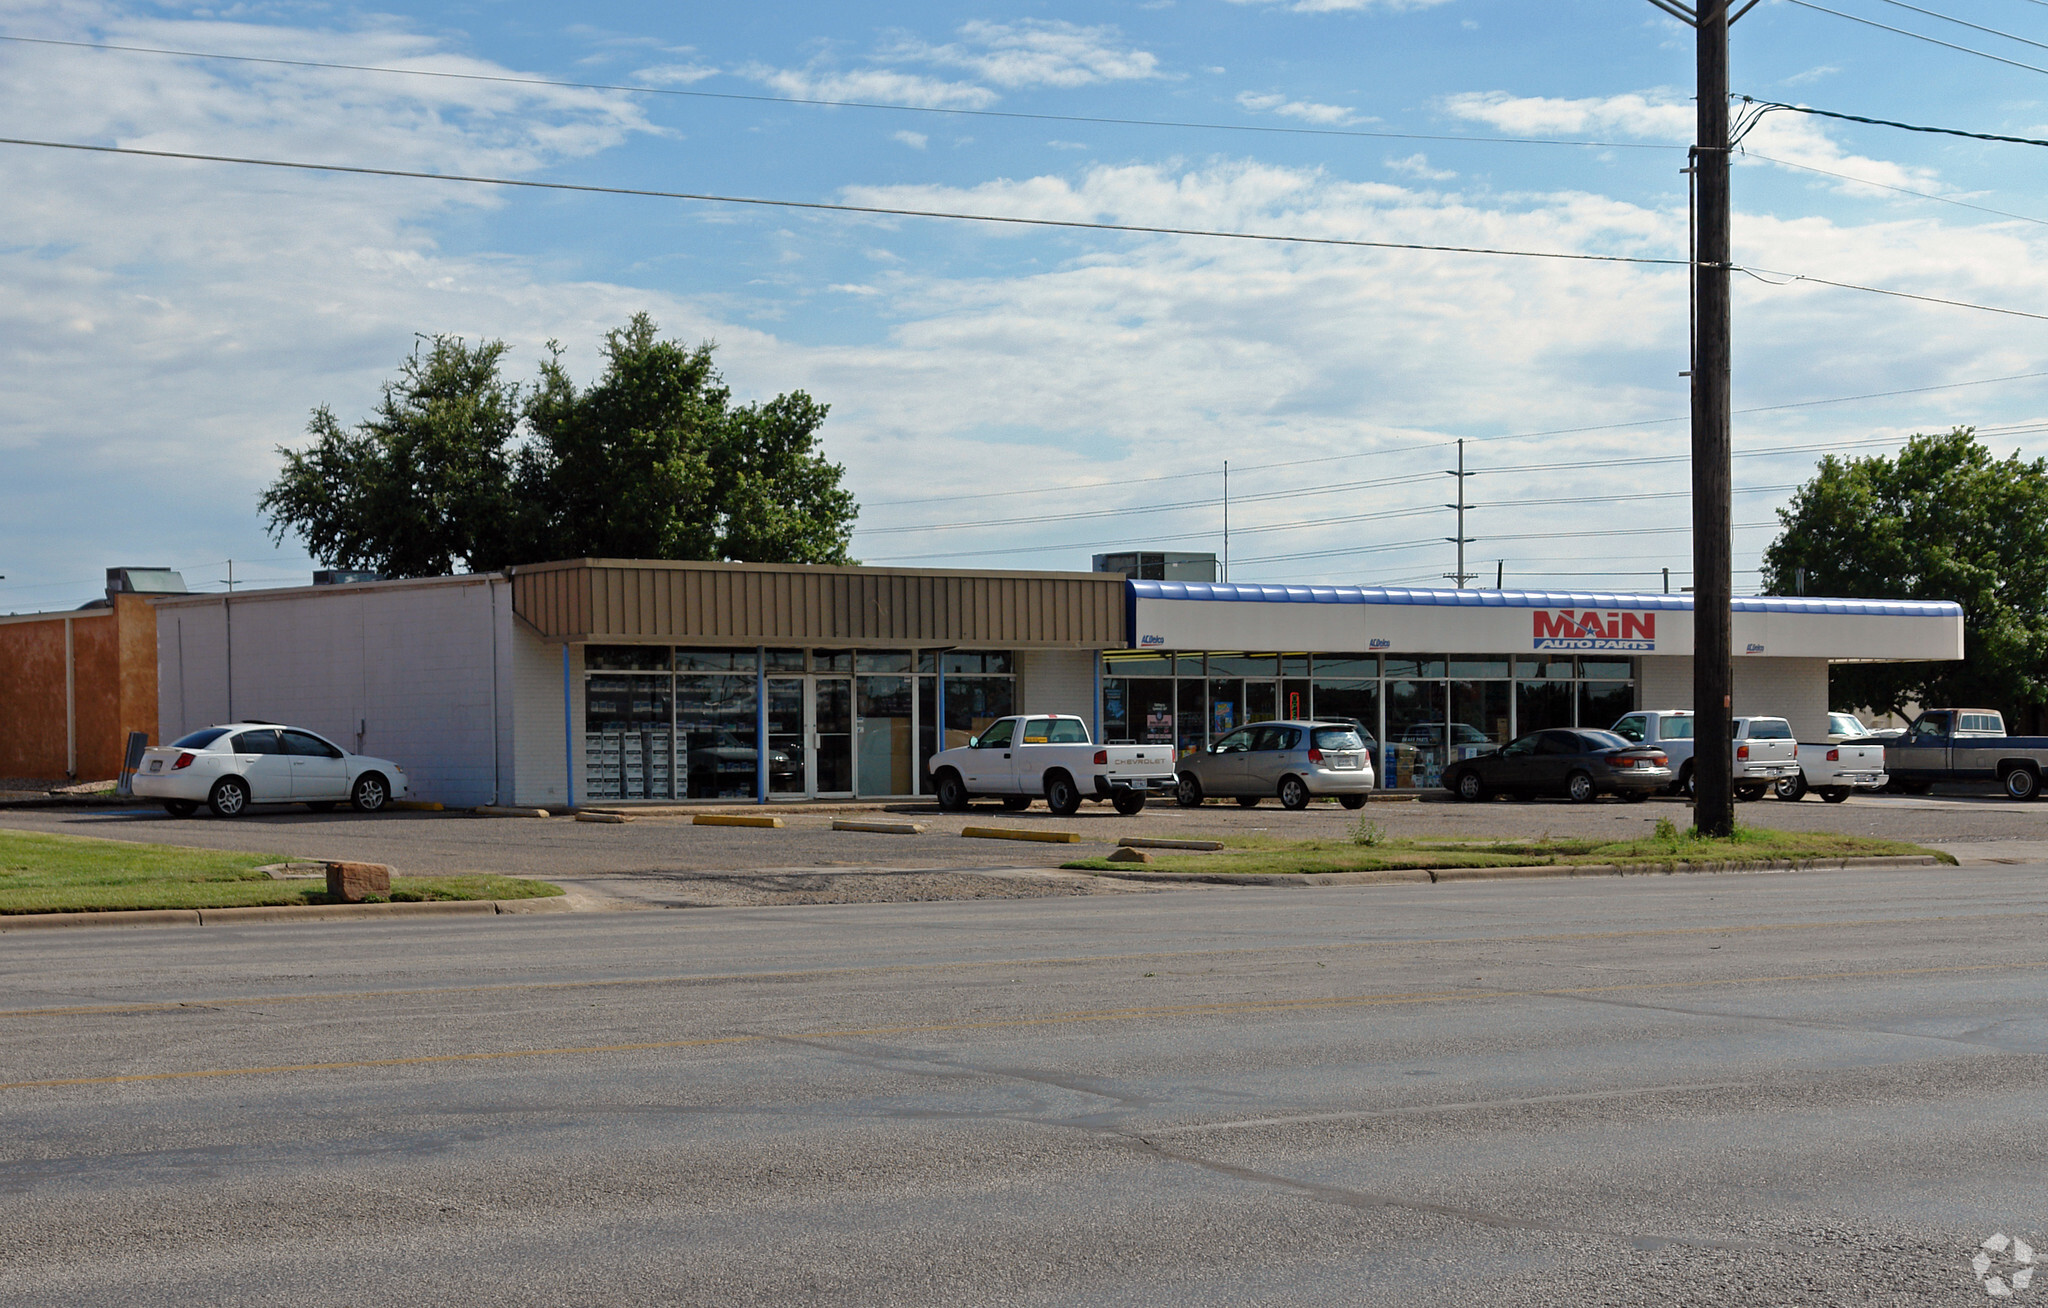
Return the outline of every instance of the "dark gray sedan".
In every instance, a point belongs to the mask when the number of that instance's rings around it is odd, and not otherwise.
[[[1576,802],[1590,802],[1603,793],[1612,793],[1632,802],[1647,799],[1651,793],[1668,787],[1673,777],[1665,752],[1653,746],[1635,745],[1611,731],[1580,729],[1552,729],[1524,735],[1498,750],[1459,761],[1443,769],[1441,785],[1462,800],[1479,801],[1498,795],[1562,795]]]
[[[1351,722],[1302,720],[1252,724],[1228,733],[1204,750],[1179,759],[1177,801],[1182,807],[1198,807],[1206,797],[1234,798],[1241,806],[1256,806],[1262,799],[1277,797],[1287,810],[1305,809],[1316,796],[1336,796],[1346,808],[1360,808],[1375,785],[1371,746]]]

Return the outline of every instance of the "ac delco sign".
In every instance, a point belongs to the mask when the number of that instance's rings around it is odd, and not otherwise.
[[[1655,652],[1655,612],[1638,612],[1559,609],[1535,611],[1533,615],[1533,649],[1540,650]]]

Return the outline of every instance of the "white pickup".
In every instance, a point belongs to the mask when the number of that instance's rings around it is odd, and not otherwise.
[[[1890,781],[1885,769],[1885,753],[1883,744],[1801,744],[1796,747],[1800,774],[1780,780],[1774,788],[1779,799],[1797,800],[1810,790],[1820,795],[1827,803],[1841,803],[1855,790],[1880,790]]]
[[[1121,814],[1141,811],[1149,794],[1170,794],[1177,784],[1174,749],[1168,744],[1099,746],[1093,743],[1085,719],[1066,715],[1023,715],[995,720],[966,744],[935,754],[930,765],[941,807],[956,812],[976,797],[999,797],[1011,809],[1022,809],[1041,795],[1056,814],[1071,814],[1087,798],[1111,802]]]

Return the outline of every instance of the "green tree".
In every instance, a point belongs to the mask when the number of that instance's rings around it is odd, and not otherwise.
[[[824,458],[816,436],[829,410],[799,390],[758,405],[735,406],[713,363],[709,343],[692,349],[661,339],[652,319],[642,313],[604,339],[604,374],[587,389],[575,385],[554,342],[530,393],[498,377],[506,345],[437,336],[387,383],[376,416],[346,430],[325,406],[315,411],[308,449],[280,449],[286,467],[260,501],[275,539],[297,533],[315,557],[333,566],[374,568],[392,576],[425,576],[571,557],[629,557],[844,564],[858,505],[841,484],[844,469]]]
[[[1964,612],[1965,659],[1961,662],[1837,665],[1830,680],[1834,707],[1897,711],[1907,703],[1998,707],[2016,724],[2037,720],[2048,701],[2048,460],[1997,459],[1965,427],[1943,435],[1914,435],[1896,457],[1822,458],[1817,473],[1779,513],[1781,533],[1763,555],[1765,593],[1956,601]]]
[[[461,564],[477,571],[515,562],[508,552],[519,534],[509,444],[521,421],[520,387],[502,382],[497,367],[507,348],[495,340],[470,347],[460,338],[437,336],[414,348],[395,379],[385,382],[374,417],[345,429],[326,405],[315,410],[308,429],[314,441],[302,451],[279,448],[285,467],[258,503],[276,540],[296,532],[315,558],[333,567],[375,569],[396,577],[442,575]]]

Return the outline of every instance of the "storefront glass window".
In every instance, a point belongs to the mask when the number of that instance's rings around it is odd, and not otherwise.
[[[1378,678],[1380,674],[1380,655],[1334,653],[1314,655],[1314,674],[1318,679],[1331,678]]]
[[[1542,679],[1571,679],[1573,675],[1573,664],[1570,658],[1552,659],[1521,657],[1515,660],[1515,675],[1519,678]]]
[[[1174,739],[1175,683],[1169,678],[1131,678],[1123,683],[1125,712],[1124,729],[1129,740],[1135,743],[1172,745]]]
[[[1382,753],[1386,763],[1380,784],[1386,788],[1429,788],[1437,785],[1445,762],[1446,687],[1441,680],[1389,680],[1386,685],[1386,737]]]
[[[938,751],[938,716],[936,704],[937,678],[926,676],[917,678],[919,736],[918,749],[920,777],[919,793],[927,794],[934,793],[930,770],[930,759]]]
[[[1287,654],[1281,656],[1281,676],[1291,678],[1309,676],[1309,656],[1305,654]]]
[[[1583,727],[1607,729],[1617,720],[1634,709],[1634,684],[1626,681],[1587,681],[1579,683],[1579,724]]]
[[[1207,661],[1208,673],[1212,678],[1219,676],[1251,676],[1271,678],[1277,675],[1277,658],[1271,655],[1235,654],[1210,654]]]
[[[1515,683],[1517,720],[1516,731],[1523,735],[1536,731],[1555,728],[1568,728],[1574,725],[1574,683],[1568,680],[1526,680]]]
[[[1451,707],[1449,761],[1455,761],[1486,752],[1505,744],[1512,738],[1509,710],[1511,682],[1504,680],[1455,680],[1450,683]],[[1503,672],[1507,666],[1504,659],[1499,666]]]
[[[993,721],[1014,714],[1014,680],[1008,677],[958,676],[949,673],[943,679],[945,699],[945,749],[961,746]]]
[[[1280,715],[1275,711],[1278,702],[1275,683],[1269,680],[1246,680],[1244,684],[1244,698],[1243,721],[1249,723],[1271,721]]]
[[[1380,685],[1377,680],[1342,680],[1318,678],[1313,683],[1313,715],[1318,718],[1352,718],[1362,724],[1368,735],[1377,740],[1380,728],[1379,721]],[[1304,717],[1308,710],[1304,705]]]
[[[673,768],[671,678],[666,676],[600,675],[585,679],[585,794],[594,799],[674,799]]]
[[[800,649],[770,649],[766,651],[767,667],[768,672],[801,672],[805,670],[805,652]]]
[[[1580,676],[1589,680],[1623,680],[1631,678],[1633,674],[1632,664],[1628,661],[1610,661],[1582,659]]]
[[[1442,659],[1387,658],[1384,672],[1388,678],[1419,679],[1440,679],[1446,676],[1446,662]]]
[[[619,646],[589,645],[584,648],[584,668],[591,671],[667,671],[671,666],[671,649],[667,646]]]
[[[711,672],[734,671],[754,672],[758,666],[756,651],[752,649],[736,650],[707,650],[679,649],[675,652],[675,667],[680,671],[700,671]]]
[[[1209,733],[1212,740],[1244,723],[1242,698],[1244,683],[1236,679],[1212,679],[1209,683]]]
[[[860,651],[855,654],[855,668],[857,672],[880,673],[909,673],[912,669],[912,657],[908,651]]]
[[[807,754],[804,720],[805,682],[799,677],[771,677],[767,680],[768,700],[770,790],[772,794],[803,794],[805,789],[804,772]],[[797,650],[797,668],[802,668],[802,652]]]
[[[811,658],[812,670],[816,672],[850,672],[852,667],[852,655],[850,651],[840,650],[813,650]]]
[[[1205,730],[1207,721],[1205,682],[1195,678],[1183,678],[1175,683],[1177,687],[1177,706],[1175,744],[1177,753],[1184,754],[1201,750],[1206,744]]]
[[[864,795],[903,795],[913,793],[912,679],[905,676],[858,676],[857,792]]]
[[[1470,656],[1459,656],[1449,661],[1448,674],[1452,679],[1506,679],[1509,675],[1509,660],[1505,658],[1489,659]]]
[[[944,673],[948,679],[958,675],[997,674],[1008,675],[1014,672],[1010,651],[946,651],[942,657]]]
[[[757,679],[752,675],[692,674],[675,679],[676,729],[679,739],[677,767],[686,779],[688,798],[745,799],[755,794],[757,769]]]

